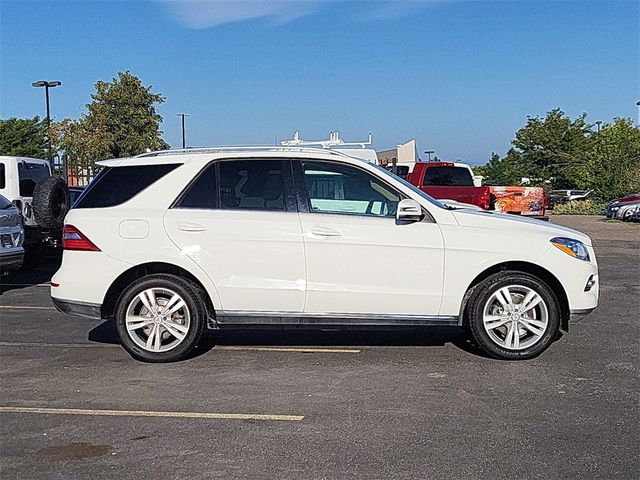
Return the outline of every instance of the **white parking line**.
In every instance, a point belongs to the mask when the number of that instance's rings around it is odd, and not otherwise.
[[[108,348],[121,347],[116,344],[84,343],[54,343],[22,342],[17,342],[1,341],[0,346],[13,347],[42,347],[65,348]]]
[[[49,306],[14,306],[0,305],[0,309],[20,309],[41,310],[56,310],[55,307]]]
[[[361,353],[361,349],[345,349],[323,348],[292,347],[255,347],[233,346],[220,346],[213,349],[218,349],[236,351],[264,351],[287,352],[310,353],[347,353],[354,354]]]
[[[262,347],[240,346],[222,346],[214,346],[212,350],[241,351],[274,352],[307,353],[333,353],[356,354],[361,353],[361,349],[320,348],[298,347]],[[116,347],[120,348],[120,345],[114,344],[86,343],[58,343],[20,342],[0,341],[0,346],[11,347],[45,347],[60,348],[112,348]]]
[[[87,409],[63,408],[28,407],[0,406],[0,413],[38,414],[61,415],[107,416],[157,417],[182,418],[213,419],[242,420],[281,421],[300,421],[305,418],[301,415],[249,414],[243,413],[223,413],[201,412],[182,412],[160,411],[105,410]]]

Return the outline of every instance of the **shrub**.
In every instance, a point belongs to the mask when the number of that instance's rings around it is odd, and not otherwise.
[[[556,205],[553,211],[554,214],[563,215],[604,215],[607,203],[596,200],[585,199],[587,200],[575,200],[562,204]]]

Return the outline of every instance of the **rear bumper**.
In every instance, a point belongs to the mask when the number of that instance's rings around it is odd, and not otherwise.
[[[56,309],[61,312],[66,314],[97,319],[101,319],[101,305],[97,304],[80,302],[64,300],[59,298],[51,297],[53,303]]]

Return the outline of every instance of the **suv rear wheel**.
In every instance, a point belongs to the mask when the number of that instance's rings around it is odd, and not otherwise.
[[[135,358],[150,362],[166,362],[178,360],[186,356],[199,342],[205,328],[207,316],[202,294],[196,285],[180,277],[166,274],[156,274],[143,277],[134,282],[126,288],[118,301],[115,314],[115,324],[123,347]]]
[[[557,334],[559,328],[561,312],[558,300],[548,286],[535,276],[520,272],[501,272],[487,278],[475,287],[469,301],[467,310],[469,328],[474,339],[482,349],[495,358],[513,360],[528,359],[536,356],[550,346]]]

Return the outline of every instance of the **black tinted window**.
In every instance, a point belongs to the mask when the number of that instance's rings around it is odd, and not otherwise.
[[[0,163],[0,189],[4,189],[6,187],[5,172],[5,165],[2,163]]]
[[[49,176],[49,170],[46,164],[32,163],[22,161],[18,163],[19,189],[20,196],[32,197],[37,182],[42,179]]]
[[[218,204],[217,199],[217,183],[216,164],[210,164],[205,170],[196,180],[179,202],[178,207],[183,208],[210,209],[217,208]]]
[[[167,164],[163,165],[154,165],[111,167],[104,168],[89,185],[78,199],[73,208],[97,208],[115,206],[127,201],[179,166],[178,164]]]
[[[430,167],[426,169],[423,185],[427,186],[431,185],[436,186],[473,186],[473,179],[468,169],[463,167],[449,166],[438,166],[434,167]]]
[[[287,163],[280,160],[239,160],[220,162],[218,165],[220,197],[220,209],[250,209],[273,210],[285,210],[285,194],[283,176],[283,164]]]

